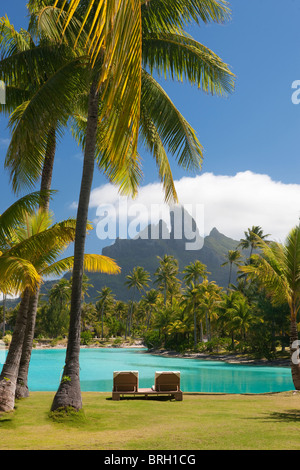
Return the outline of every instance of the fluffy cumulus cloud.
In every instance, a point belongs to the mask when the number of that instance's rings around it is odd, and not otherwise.
[[[264,232],[271,234],[271,238],[283,242],[290,229],[298,223],[300,214],[300,185],[286,184],[273,180],[267,175],[244,171],[233,176],[219,175],[207,173],[194,177],[185,177],[175,182],[180,204],[184,206],[195,217],[197,207],[202,207],[204,226],[200,228],[202,233],[208,234],[214,226],[224,234],[237,240],[243,237],[246,230],[254,225],[260,225]],[[126,214],[133,216],[138,213],[142,225],[147,223],[151,214],[151,222],[157,222],[153,218],[165,213],[163,193],[160,184],[156,183],[141,187],[138,196],[135,200],[121,199],[116,188],[111,185],[107,184],[93,190],[91,196],[90,207],[95,208],[98,218],[103,213],[104,201],[108,209],[115,206],[117,215],[126,219]]]

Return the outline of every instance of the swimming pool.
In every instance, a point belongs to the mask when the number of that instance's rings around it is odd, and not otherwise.
[[[118,370],[139,370],[139,387],[151,387],[154,382],[154,375],[156,370],[179,370],[181,374],[181,389],[186,392],[249,393],[261,393],[294,390],[290,368],[257,366],[230,364],[214,361],[205,361],[197,359],[173,358],[162,357],[149,354],[142,349],[87,348],[80,351],[80,378],[82,391],[92,391],[111,392],[113,371]],[[28,382],[30,391],[57,391],[65,359],[65,349],[51,349],[49,350],[33,350],[30,365]]]

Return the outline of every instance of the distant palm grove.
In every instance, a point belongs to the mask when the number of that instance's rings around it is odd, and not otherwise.
[[[136,195],[142,182],[142,161],[147,158],[154,159],[165,202],[179,203],[169,159],[173,158],[182,170],[201,171],[203,149],[193,128],[181,114],[156,78],[185,82],[201,92],[222,98],[234,93],[235,75],[220,57],[185,31],[189,25],[222,24],[231,18],[228,1],[219,0],[28,0],[28,26],[16,31],[12,18],[0,17],[0,80],[6,84],[6,103],[0,106],[0,111],[8,121],[10,140],[3,163],[16,201],[0,214],[0,290],[5,300],[8,295],[20,296],[20,303],[12,310],[4,300],[2,308],[4,340],[8,342],[9,348],[0,376],[0,411],[14,410],[15,399],[28,396],[28,371],[34,342],[42,338],[53,339],[66,338],[66,352],[63,373],[51,407],[52,411],[71,408],[77,411],[82,408],[80,381],[80,346],[91,343],[95,337],[102,346],[106,338],[112,338],[115,346],[126,340],[138,338],[149,348],[165,348],[180,351],[216,351],[223,350],[252,353],[258,356],[271,358],[290,341],[293,357],[298,354],[297,316],[300,304],[300,253],[299,226],[291,231],[284,246],[268,241],[260,226],[250,228],[237,249],[230,251],[222,269],[228,269],[228,285],[225,289],[208,280],[207,267],[198,260],[184,267],[180,281],[177,260],[167,255],[157,260],[157,268],[153,280],[141,265],[137,266],[126,277],[126,285],[131,294],[130,302],[123,303],[107,286],[102,286],[96,303],[90,303],[87,294],[90,271],[117,276],[120,272],[118,261],[99,254],[86,252],[86,236],[94,228],[88,219],[91,190],[96,166],[107,181],[116,186],[121,194],[132,197]],[[66,131],[70,132],[83,154],[82,178],[79,187],[73,190],[79,194],[76,218],[56,221],[51,206],[55,193],[56,150]],[[71,281],[64,278],[54,284],[46,297],[41,294],[41,286],[48,277],[59,278],[68,271]],[[300,390],[299,363],[293,361],[292,370],[295,387]],[[64,251],[74,242],[74,256],[64,257]],[[232,268],[235,264],[240,269],[237,281],[232,279]],[[244,259],[239,251],[250,247],[250,258]]]
[[[87,294],[90,283],[87,274],[83,278],[81,327],[81,344],[103,346],[110,344],[117,347],[125,341],[139,340],[150,349],[162,348],[179,351],[222,352],[252,353],[255,357],[273,359],[278,351],[284,351],[289,344],[289,307],[287,301],[275,306],[270,296],[259,281],[259,277],[250,280],[242,270],[251,267],[257,258],[252,253],[259,248],[259,241],[266,238],[260,227],[253,227],[248,229],[236,250],[230,250],[223,264],[223,269],[228,271],[228,288],[222,288],[213,281],[207,281],[208,274],[206,265],[197,260],[184,268],[182,272],[183,282],[179,278],[178,262],[171,254],[157,259],[157,269],[152,280],[148,272],[141,266],[137,266],[126,278],[126,285],[132,299],[128,302],[120,301],[112,290],[105,286],[99,291],[97,301],[90,304]],[[52,339],[53,345],[67,336],[69,323],[70,302],[72,279],[63,278],[53,284],[47,295],[40,296],[35,329],[35,340]],[[17,308],[6,311],[6,320],[9,325],[14,326]],[[237,279],[232,282],[232,268],[234,264],[239,267]],[[250,248],[250,258],[245,257],[242,251]],[[154,287],[148,288],[151,280]]]

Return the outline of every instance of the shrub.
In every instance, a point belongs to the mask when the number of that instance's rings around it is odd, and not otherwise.
[[[93,337],[92,333],[89,331],[85,331],[81,333],[81,344],[86,345],[88,345],[91,341]]]

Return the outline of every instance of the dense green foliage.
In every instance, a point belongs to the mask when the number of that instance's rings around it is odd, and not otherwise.
[[[91,285],[86,275],[83,284],[81,332],[81,344],[90,344],[96,341],[112,339],[114,346],[118,346],[126,339],[141,339],[148,349],[161,348],[183,352],[190,350],[202,352],[216,352],[227,351],[252,354],[257,357],[273,358],[278,350],[283,351],[288,346],[289,310],[287,303],[274,307],[269,297],[259,284],[257,279],[246,281],[241,270],[236,283],[224,288],[207,279],[207,267],[198,260],[186,266],[180,274],[177,260],[170,254],[156,260],[157,267],[152,280],[144,268],[138,266],[127,276],[126,285],[132,294],[131,299],[126,302],[119,300],[116,293],[105,286],[98,293],[96,302],[89,302],[88,291]],[[50,338],[57,340],[66,336],[68,331],[71,287],[71,281],[63,278],[52,285],[47,297],[41,296],[37,318],[35,339]],[[9,309],[6,313],[6,322],[13,328],[16,309]],[[250,263],[250,259],[240,256],[240,268]],[[139,299],[135,298],[134,291],[139,291],[141,295]],[[229,262],[220,269],[229,270]]]

